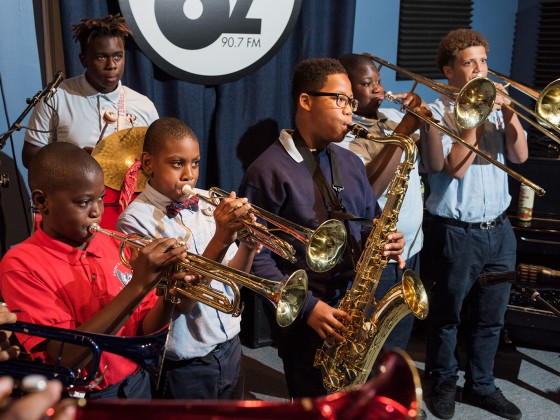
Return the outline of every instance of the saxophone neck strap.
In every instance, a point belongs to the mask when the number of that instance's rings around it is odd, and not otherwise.
[[[291,134],[296,148],[302,157],[315,183],[328,206],[332,211],[344,212],[345,210],[341,200],[341,194],[344,189],[334,154],[328,147],[326,151],[329,158],[332,176],[332,183],[330,186],[316,159],[297,129]]]
[[[347,212],[342,202],[342,195],[344,188],[336,158],[336,153],[329,147],[326,148],[326,152],[329,159],[333,183],[329,184],[317,161],[297,129],[292,133],[292,136],[295,146],[302,157],[309,171],[312,175],[314,181],[330,211],[330,217],[347,222],[348,221],[354,221],[367,226],[372,226],[372,221],[366,218],[358,217]]]

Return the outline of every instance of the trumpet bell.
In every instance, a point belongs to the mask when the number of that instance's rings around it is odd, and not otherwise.
[[[289,277],[289,279],[278,283],[278,299],[271,299],[276,301],[276,319],[279,326],[284,327],[289,326],[297,317],[303,307],[306,297],[308,286],[308,279],[304,270],[298,270]]]
[[[535,111],[541,118],[549,122],[553,127],[548,126],[547,128],[553,128],[558,129],[560,126],[560,79],[557,79],[546,86],[540,94],[536,104]],[[542,125],[546,125],[543,122]]]
[[[482,124],[488,117],[493,110],[496,94],[496,88],[493,82],[486,78],[478,77],[468,82],[460,91],[457,96],[454,111],[457,124],[461,127],[467,129],[475,128]]]
[[[344,252],[346,245],[347,233],[343,222],[335,219],[330,219],[320,225],[314,232],[309,239],[306,252],[306,262],[311,269],[316,272],[324,272],[329,270],[335,266],[341,258]]]

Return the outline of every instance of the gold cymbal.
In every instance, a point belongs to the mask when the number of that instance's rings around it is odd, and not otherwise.
[[[105,185],[116,190],[120,190],[122,186],[126,173],[130,167],[134,164],[135,160],[140,158],[142,153],[144,138],[148,127],[134,127],[118,131],[106,137],[97,144],[92,152],[92,156],[96,159],[104,171]],[[135,192],[143,192],[147,180],[143,171],[139,169],[138,174],[138,179]]]

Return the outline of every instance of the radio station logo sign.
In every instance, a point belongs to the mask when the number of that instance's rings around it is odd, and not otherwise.
[[[302,0],[119,0],[120,9],[133,32],[133,38],[145,54],[159,67],[176,78],[190,82],[204,84],[218,84],[238,79],[262,66],[278,51],[290,34],[298,18]]]

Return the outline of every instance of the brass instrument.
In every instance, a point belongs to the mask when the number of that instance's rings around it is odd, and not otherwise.
[[[369,236],[356,268],[356,276],[354,282],[341,301],[339,308],[349,314],[351,321],[344,336],[346,342],[325,342],[315,355],[314,366],[321,369],[325,389],[330,392],[356,386],[365,383],[383,344],[392,330],[400,320],[410,312],[420,319],[426,318],[428,311],[428,301],[427,294],[419,277],[411,270],[407,270],[403,273],[402,282],[392,287],[379,302],[375,301],[374,295],[382,272],[388,262],[388,257],[383,255],[388,235],[396,230],[399,212],[407,190],[409,175],[417,158],[417,147],[410,137],[394,133],[386,139],[376,139],[366,130],[354,124],[350,129],[356,136],[371,139],[377,142],[396,145],[402,148],[404,157],[387,189],[387,200],[382,213]]]
[[[437,82],[404,69],[372,55],[365,53],[363,55],[380,64],[401,73],[415,81],[415,85],[419,82],[441,94],[455,100],[454,112],[457,124],[463,128],[474,128],[482,124],[492,111],[496,93],[496,89],[493,82],[488,79],[480,77],[473,79],[460,90],[445,84]],[[544,189],[495,159],[483,151],[467,142],[447,128],[437,123],[425,116],[402,104],[401,100],[394,99],[388,91],[388,98],[398,103],[408,112],[416,116],[444,133],[477,155],[499,168],[518,181],[533,189],[538,196],[542,196],[546,193]]]
[[[408,420],[416,418],[422,403],[422,389],[418,372],[411,359],[403,350],[389,350],[380,361],[380,369],[368,383],[357,389],[314,398],[304,398],[286,402],[278,401],[227,401],[181,400],[111,400],[105,399],[87,400],[77,407],[77,419],[91,419],[113,417],[123,420],[161,420],[163,412],[174,419],[199,419],[206,418],[226,420],[241,419],[267,420],[271,419],[316,420],[334,419],[355,420]]]
[[[340,259],[345,249],[347,233],[344,225],[340,220],[331,219],[324,222],[315,230],[303,227],[261,208],[252,205],[251,213],[273,225],[278,226],[276,230],[254,224],[251,220],[239,219],[245,226],[243,234],[247,235],[279,255],[293,263],[296,261],[294,249],[290,244],[272,233],[275,230],[283,232],[292,236],[306,245],[306,263],[314,272],[324,272],[334,267]],[[214,206],[218,205],[218,200],[230,196],[227,192],[218,188],[214,187],[209,190],[211,197],[206,197],[196,193],[189,185],[185,185],[182,192],[186,195],[193,195]]]
[[[538,130],[556,142],[560,144],[560,138],[547,128],[560,132],[560,79],[555,80],[547,85],[540,94],[535,90],[521,84],[495,71],[489,69],[488,73],[500,79],[517,90],[536,100],[535,110],[531,111],[521,103],[507,94],[500,92],[499,93],[507,98],[518,108],[526,112],[524,114],[516,110],[513,106],[504,104],[503,106],[513,111],[521,118]],[[538,123],[533,120],[529,116],[538,121]]]
[[[197,254],[187,253],[188,257],[177,265],[181,268],[216,280],[230,287],[235,297],[231,301],[219,291],[206,284],[195,282],[183,284],[168,284],[164,281],[160,282],[162,288],[173,288],[177,293],[200,302],[223,312],[237,316],[241,314],[241,300],[239,286],[244,286],[267,298],[274,306],[276,310],[276,319],[279,325],[283,327],[290,325],[296,318],[302,308],[306,298],[308,279],[304,270],[296,270],[288,279],[281,281],[272,281],[229,267]],[[96,223],[88,227],[91,233],[102,233],[120,241],[120,255],[122,263],[130,267],[130,264],[126,257],[126,246],[139,249],[146,245],[146,239],[136,234],[122,235],[100,228]]]
[[[99,364],[101,353],[105,351],[125,357],[131,360],[159,379],[160,372],[165,351],[168,329],[147,336],[133,337],[126,337],[78,331],[55,327],[41,325],[18,321],[11,324],[5,324],[1,325],[2,330],[42,337],[71,344],[90,348],[92,352],[92,360],[89,364],[90,368],[85,377],[80,377],[71,369],[58,365],[47,364],[40,360],[29,361],[21,360],[12,360],[0,362],[0,375],[8,375],[18,379],[31,374],[39,374],[51,379],[59,379],[64,386],[92,388],[101,380],[103,373],[99,373],[100,368]]]

